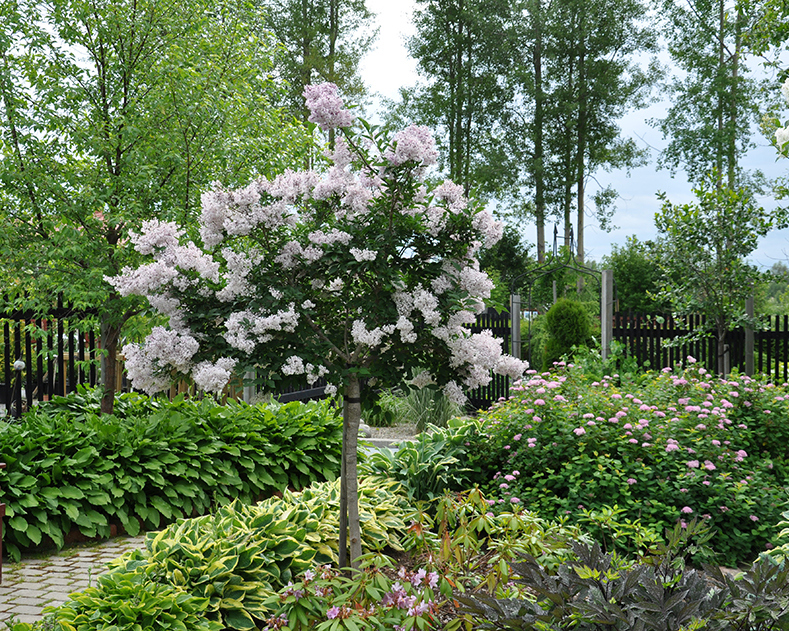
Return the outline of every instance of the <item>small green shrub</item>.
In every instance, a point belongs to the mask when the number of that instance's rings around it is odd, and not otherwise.
[[[84,629],[123,631],[135,631],[141,629],[155,629],[159,631],[222,631],[225,627],[219,623],[208,620],[205,615],[209,602],[207,598],[198,598],[175,586],[160,583],[145,573],[118,573],[99,576],[97,587],[91,587],[70,596],[71,600],[61,607],[50,611],[54,614],[54,625],[63,631],[78,631]]]
[[[565,298],[560,298],[545,315],[545,328],[548,335],[543,358],[543,369],[548,370],[565,355],[571,355],[574,346],[588,345],[591,337],[591,326],[589,317],[586,310],[582,304]]]
[[[641,564],[635,566],[614,554],[603,554],[599,546],[571,542],[576,559],[559,567],[555,573],[547,570],[532,555],[523,555],[523,561],[512,563],[513,582],[527,587],[537,597],[500,599],[491,597],[459,598],[465,606],[464,612],[478,623],[476,629],[576,629],[580,631],[591,631],[601,628],[626,631],[679,631],[698,619],[710,617],[724,602],[724,590],[711,590],[705,578],[698,571],[685,569],[685,557],[694,545],[691,541],[693,537],[709,538],[705,528],[694,520],[684,529],[678,526],[667,535],[668,544],[658,549]]]
[[[452,402],[442,391],[427,387],[421,388],[405,385],[404,388],[380,394],[374,405],[365,410],[364,417],[370,426],[383,427],[406,423],[415,424],[419,432],[424,431],[427,426],[446,427],[448,420],[464,413],[462,406]]]

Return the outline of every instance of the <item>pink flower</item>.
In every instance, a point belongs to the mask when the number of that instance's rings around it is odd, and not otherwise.
[[[628,478],[626,481],[628,485],[636,484],[637,480],[633,478]]]
[[[542,399],[537,399],[534,401],[534,405],[540,406],[544,406],[545,405],[545,401]]]
[[[329,608],[326,615],[328,619],[335,619],[339,616],[340,612],[340,608],[336,606],[332,606],[334,607]]]
[[[574,428],[573,432],[575,435],[580,436],[584,435],[586,432],[585,428],[579,427],[575,429]]]
[[[684,506],[681,510],[681,512],[685,514],[689,514],[693,513],[693,509],[688,506]]]
[[[700,464],[698,460],[691,460],[693,461],[689,461],[685,464],[690,468],[699,468]]]
[[[316,85],[307,85],[304,89],[304,95],[307,107],[311,113],[308,120],[319,125],[325,131],[333,128],[350,126],[355,119],[354,115],[344,107],[344,103],[340,97],[338,87],[332,83],[324,83]]]
[[[516,497],[512,497],[511,499],[510,497],[510,502],[514,504],[520,503],[520,499]]]
[[[755,515],[750,515],[750,517],[749,518],[754,522],[758,521],[760,519]]]

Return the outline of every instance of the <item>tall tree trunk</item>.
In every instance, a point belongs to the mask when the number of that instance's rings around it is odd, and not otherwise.
[[[576,167],[577,171],[577,229],[576,236],[577,250],[576,259],[580,264],[584,264],[585,194],[585,167],[587,132],[587,117],[588,111],[587,82],[585,60],[585,40],[583,14],[581,20],[581,35],[578,65],[578,89],[579,93],[577,143]],[[580,274],[577,280],[577,293],[581,293],[584,283],[583,278]]]
[[[358,503],[357,455],[358,441],[358,434],[361,417],[361,389],[358,376],[351,374],[345,390],[341,478],[340,518],[340,567],[348,567],[349,555],[351,567],[358,569],[361,553],[361,536]],[[348,556],[348,543],[350,548]]]
[[[534,105],[534,169],[535,191],[535,219],[537,226],[537,256],[539,264],[545,261],[545,179],[544,166],[545,162],[544,149],[544,110],[545,96],[543,90],[542,65],[542,0],[535,0],[533,4],[534,43],[532,59],[534,74],[535,100]]]

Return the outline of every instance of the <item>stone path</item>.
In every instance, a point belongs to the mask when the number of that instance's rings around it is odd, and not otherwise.
[[[93,545],[66,549],[51,556],[36,558],[25,558],[19,563],[7,562],[3,564],[2,581],[0,585],[0,623],[21,622],[34,622],[43,618],[42,612],[45,607],[60,605],[68,599],[68,595],[96,584],[96,578],[107,570],[106,563],[129,550],[143,547],[144,535],[132,538],[120,537]],[[4,625],[0,624],[0,629],[5,629]]]

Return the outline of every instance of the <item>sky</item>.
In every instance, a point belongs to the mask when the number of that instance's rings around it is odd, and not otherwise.
[[[585,232],[585,258],[597,260],[610,253],[612,244],[623,245],[628,236],[635,236],[642,241],[657,237],[653,218],[660,208],[657,192],[665,192],[673,204],[691,203],[695,198],[683,172],[679,171],[673,179],[669,171],[657,169],[656,162],[660,151],[666,144],[660,131],[647,123],[649,119],[662,117],[666,107],[666,102],[657,102],[648,108],[629,113],[621,122],[622,136],[633,138],[639,146],[649,149],[651,157],[649,165],[632,170],[629,177],[624,171],[596,172],[595,178],[601,187],[612,185],[620,195],[613,223],[617,228],[608,233],[601,231],[593,219],[587,216]],[[367,0],[368,8],[377,15],[379,34],[376,47],[362,62],[361,72],[370,92],[393,99],[397,99],[399,88],[415,84],[418,79],[415,60],[409,58],[404,42],[406,37],[415,34],[410,19],[414,4],[413,0]],[[752,137],[757,147],[749,152],[742,164],[749,169],[761,169],[769,178],[789,173],[789,160],[778,158],[775,149],[758,133]],[[778,261],[789,262],[789,229],[772,232],[762,240],[750,261],[763,268],[768,268]],[[526,239],[533,244],[536,240],[536,227],[527,224],[521,227]],[[775,203],[770,197],[759,200],[766,208]],[[597,184],[593,181],[586,186],[592,193]],[[553,225],[545,227],[552,239]]]

